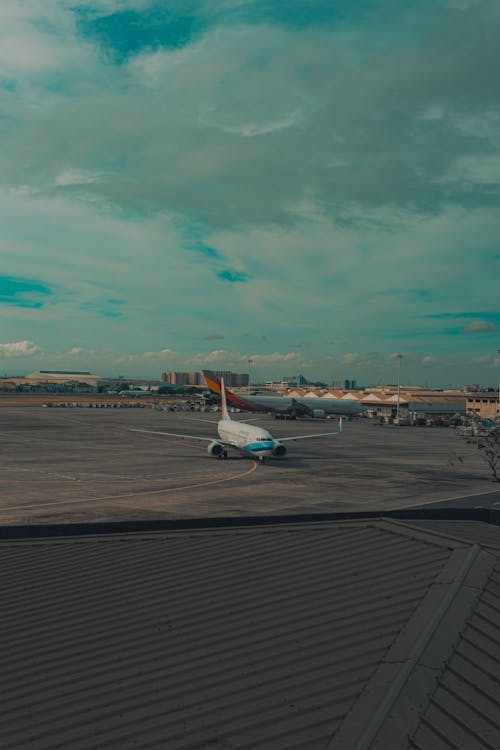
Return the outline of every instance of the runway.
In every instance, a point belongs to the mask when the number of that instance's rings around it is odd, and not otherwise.
[[[479,493],[457,496],[438,501],[432,501],[425,503],[417,503],[414,507],[444,508],[450,507],[457,508],[472,508],[476,509],[481,508],[496,509],[500,508],[500,488],[495,491],[488,490]]]
[[[67,409],[63,408],[0,408],[1,463],[0,524],[91,522],[248,515],[383,510],[451,502],[482,504],[500,502],[486,469],[475,449],[449,429],[381,427],[366,419],[345,423],[343,433],[289,444],[286,459],[270,461],[263,467],[234,453],[225,462],[209,456],[203,443],[129,431],[133,428],[215,436],[217,415],[212,415],[214,425],[190,420],[197,415],[144,409]],[[265,417],[259,423],[276,437],[336,430],[336,422],[320,420],[281,422]]]
[[[101,503],[113,500],[122,500],[133,497],[136,498],[148,495],[165,494],[172,492],[184,491],[206,487],[221,483],[235,480],[253,473],[259,464],[252,460],[250,469],[241,473],[230,476],[219,478],[214,478],[196,483],[158,489],[132,492],[102,497],[80,498],[75,498],[35,503],[30,505],[16,504],[11,506],[7,505],[0,507],[0,513],[12,510],[40,509],[58,505],[96,503]]]

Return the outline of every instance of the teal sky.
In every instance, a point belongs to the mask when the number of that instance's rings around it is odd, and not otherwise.
[[[0,373],[26,373],[38,368],[89,369],[99,374],[159,377],[161,370],[195,370],[205,366],[245,370],[251,357],[253,380],[301,373],[314,379],[351,377],[370,384],[395,380],[396,353],[403,353],[402,382],[496,384],[500,367],[500,133],[500,6],[497,0],[315,0],[58,0],[3,0],[0,6]]]

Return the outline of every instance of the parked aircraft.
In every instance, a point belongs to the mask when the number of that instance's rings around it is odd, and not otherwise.
[[[221,387],[222,417],[217,426],[218,434],[218,439],[196,435],[190,435],[151,430],[133,429],[131,431],[143,433],[162,435],[170,437],[208,442],[207,450],[209,454],[217,458],[227,458],[229,448],[234,449],[243,455],[253,459],[257,458],[262,463],[270,456],[282,458],[287,454],[287,447],[282,443],[337,434],[342,431],[342,418],[339,422],[339,428],[337,432],[333,432],[274,438],[268,430],[244,422],[234,421],[230,416],[228,412],[224,383],[222,378]],[[200,421],[211,421],[209,420],[196,420]]]
[[[366,406],[352,399],[342,399],[308,398],[300,397],[294,398],[278,396],[255,395],[237,395],[226,389],[226,397],[230,405],[243,411],[262,412],[285,415],[290,417],[307,416],[321,418],[327,415],[340,415],[349,416],[361,413],[366,410]],[[219,377],[212,371],[204,370],[203,372],[207,386],[211,392],[220,396],[221,390]]]

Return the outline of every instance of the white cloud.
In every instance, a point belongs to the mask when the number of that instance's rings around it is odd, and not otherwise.
[[[440,120],[445,116],[445,112],[442,106],[436,105],[432,105],[423,112],[421,116],[423,120],[429,120],[431,121],[436,120]]]
[[[441,181],[462,182],[468,182],[485,185],[500,185],[500,154],[491,154],[486,156],[466,156],[457,158],[451,165],[446,174],[440,179]]]
[[[31,341],[25,340],[22,341],[0,344],[0,357],[3,356],[8,358],[19,357],[30,357],[39,354],[41,351],[41,347]]]
[[[463,329],[462,333],[477,333],[494,332],[497,330],[495,325],[493,323],[483,320],[473,320]]]
[[[64,64],[63,50],[59,44],[54,46],[52,38],[45,34],[35,34],[30,31],[22,34],[0,35],[0,65],[4,72],[22,71],[20,72],[40,73]]]
[[[474,357],[470,361],[475,365],[485,366],[491,369],[497,369],[500,365],[500,355],[488,353],[480,356]]]
[[[291,127],[297,124],[299,120],[298,112],[296,111],[281,119],[268,122],[263,122],[259,124],[253,123],[244,123],[234,126],[226,125],[205,119],[203,123],[210,126],[219,128],[225,132],[238,135],[245,137],[254,137],[264,135],[281,131]]]
[[[79,69],[83,74],[91,61],[96,59],[96,50],[88,42],[77,35],[74,14],[58,0],[44,0],[43,4],[35,0],[23,0],[22,4],[14,0],[3,0],[0,9],[0,70],[3,76],[13,77],[24,91],[30,91],[30,83],[40,82],[49,74],[54,74],[66,78],[71,71],[74,75]]]
[[[382,44],[375,14],[374,25],[337,23],[304,28],[268,19],[237,25],[217,22],[219,11],[246,4],[250,19],[254,3],[214,2],[202,14],[218,11],[192,42],[179,50],[148,49],[117,65],[75,23],[84,7],[91,20],[111,12],[151,7],[149,0],[4,0],[0,5],[0,61],[5,84],[0,135],[4,158],[0,180],[7,194],[0,195],[2,273],[19,278],[29,273],[55,291],[39,311],[1,305],[5,340],[38,339],[45,351],[71,352],[72,341],[83,342],[69,358],[93,357],[97,366],[115,367],[116,357],[138,369],[166,357],[180,367],[209,363],[245,367],[240,330],[256,332],[244,345],[262,370],[315,365],[318,378],[331,370],[318,342],[328,339],[344,340],[331,366],[379,374],[392,350],[414,348],[418,362],[430,351],[443,356],[464,346],[465,337],[450,337],[427,313],[491,309],[497,298],[499,220],[495,185],[500,181],[497,82],[490,65],[497,52],[496,26],[479,20],[499,13],[495,2],[481,2],[481,14],[464,2],[460,12],[424,4],[380,6],[388,45]],[[223,336],[227,350],[197,354],[201,339],[217,331]],[[252,276],[247,284],[222,283],[217,275],[232,268]],[[311,341],[309,361],[285,350],[295,341]],[[185,347],[185,353],[162,350],[167,333],[173,349]],[[196,243],[213,248],[213,256],[198,253]],[[482,336],[470,336],[467,346],[479,348]],[[418,45],[404,31],[418,27]],[[382,352],[378,359],[365,353],[375,347]],[[475,54],[463,55],[463,40]],[[111,344],[121,355],[105,354]],[[131,353],[138,340],[143,353]]]
[[[99,173],[78,169],[74,169],[67,167],[69,168],[64,169],[57,174],[54,180],[54,185],[61,187],[76,185],[90,184],[98,181],[100,177]]]
[[[342,358],[341,363],[347,365],[354,364],[360,357],[360,355],[356,353],[346,353]]]
[[[166,348],[159,351],[153,351],[145,352],[141,355],[143,359],[148,360],[161,359],[165,357],[173,354],[172,349]]]
[[[252,369],[256,368],[263,373],[269,368],[284,364],[298,364],[303,361],[301,355],[296,352],[288,352],[286,353],[274,352],[266,354],[258,353],[254,353],[248,354],[237,351],[229,351],[224,349],[220,349],[205,353],[198,353],[193,355],[176,353],[176,357],[187,367],[226,369],[237,368],[245,372],[248,368],[248,359],[252,360]]]
[[[290,352],[283,354],[276,352],[262,355],[260,354],[254,354],[250,357],[256,364],[263,365],[279,363],[298,363],[302,358],[300,354],[296,352]]]

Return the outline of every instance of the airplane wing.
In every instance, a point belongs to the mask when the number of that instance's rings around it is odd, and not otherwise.
[[[190,421],[203,422],[208,423],[213,425],[217,425],[220,420],[221,419],[211,420],[198,418],[194,418],[186,417],[186,421]],[[248,423],[246,422],[260,421],[261,417],[250,419],[244,418],[240,420],[236,419],[232,416],[231,419],[235,422],[243,422]]]
[[[211,443],[215,440],[221,444],[226,445],[226,443],[218,438],[212,437],[206,437],[189,435],[156,431],[137,429],[131,429],[130,431],[141,433],[153,434],[174,437],[182,439],[203,441]]]
[[[338,435],[340,431],[336,430],[338,431],[333,432],[313,434],[309,434],[296,436],[291,436],[280,438],[275,438],[276,441],[280,442],[301,440],[306,439],[319,437],[323,436],[327,436]]]
[[[213,420],[204,419],[200,418],[185,417],[186,421],[192,421],[208,423],[217,426],[217,425],[220,420],[219,419]]]

